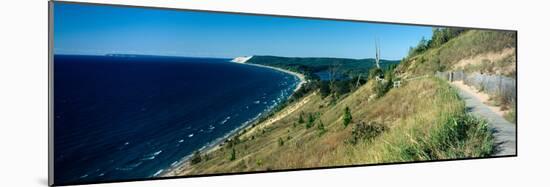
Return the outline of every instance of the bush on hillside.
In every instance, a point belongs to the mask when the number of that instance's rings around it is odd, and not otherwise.
[[[353,144],[354,145],[362,141],[369,141],[376,137],[386,130],[387,130],[385,126],[381,124],[374,122],[369,122],[367,123],[362,122],[355,124],[355,125],[352,130],[352,135],[348,140],[347,138],[347,143]]]
[[[343,117],[343,123],[344,127],[347,127],[352,120],[352,117],[349,107],[345,107]]]
[[[319,125],[317,126],[318,128],[318,132],[319,130],[318,135],[321,136],[326,132],[326,131],[325,127],[322,121],[323,120],[319,120]]]
[[[189,162],[193,165],[201,162],[202,160],[202,158],[199,151],[195,151],[191,159],[191,162]]]
[[[236,158],[236,152],[234,148],[233,148],[230,155],[229,159],[230,161],[234,161]]]
[[[314,126],[315,117],[310,113],[308,116],[308,120],[306,124],[306,128],[310,128]]]

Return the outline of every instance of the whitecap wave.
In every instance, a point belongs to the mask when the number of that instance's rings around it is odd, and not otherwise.
[[[226,123],[230,118],[231,120],[231,116],[229,116],[227,117],[219,123],[222,124],[222,125]]]
[[[162,150],[159,150],[159,151],[149,154],[146,155],[141,158],[142,161],[147,160],[152,160],[156,158],[156,156],[158,156],[161,152],[162,154]]]
[[[163,169],[158,170],[155,174],[154,172],[153,176],[156,176],[160,174],[165,170]]]

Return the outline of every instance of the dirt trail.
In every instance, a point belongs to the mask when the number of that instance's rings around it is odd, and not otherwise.
[[[500,156],[517,155],[516,144],[516,125],[511,123],[507,121],[497,112],[489,106],[483,103],[484,97],[476,92],[474,90],[460,82],[452,82],[451,84],[456,87],[458,91],[461,98],[465,101],[468,112],[485,119],[488,121],[489,126],[493,131],[493,135],[495,139],[496,149],[494,156]]]

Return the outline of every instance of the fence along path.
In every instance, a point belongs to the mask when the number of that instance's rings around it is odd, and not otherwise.
[[[496,152],[492,155],[497,156],[517,155],[516,144],[516,125],[513,124],[507,121],[501,116],[494,112],[485,104],[470,91],[461,88],[457,86],[454,86],[458,91],[461,98],[465,101],[468,112],[469,112],[479,117],[486,119],[488,123],[490,128],[492,129],[495,140]],[[446,72],[438,72],[436,75],[441,78],[451,81],[463,80],[464,79],[459,77],[459,76],[468,77],[463,74],[456,77],[457,74]],[[481,83],[487,84],[488,81],[478,81]],[[513,95],[515,95],[515,85],[513,85],[514,88]],[[515,96],[513,100],[515,103]],[[493,87],[499,87],[497,86],[490,86]]]

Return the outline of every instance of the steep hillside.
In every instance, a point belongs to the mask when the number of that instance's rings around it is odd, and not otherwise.
[[[419,54],[411,55],[403,60],[397,69],[398,73],[405,77],[411,77],[417,75],[432,74],[437,71],[460,70],[464,70],[467,72],[477,72],[509,76],[515,78],[516,70],[515,68],[516,64],[515,57],[516,36],[515,32],[490,31],[486,30],[468,30],[438,47],[431,47]]]
[[[170,173],[174,175],[194,175],[199,174],[270,170],[362,164],[399,162],[421,160],[444,159],[488,156],[492,150],[492,142],[485,123],[464,114],[464,104],[450,86],[444,82],[435,78],[425,78],[409,82],[398,88],[393,89],[377,100],[373,91],[375,85],[370,82],[332,106],[329,98],[323,98],[316,92],[286,107],[290,108],[299,103],[299,108],[277,121],[266,121],[242,133],[210,153],[201,155],[201,161]],[[351,114],[351,121],[346,127],[343,121],[347,106]]]
[[[367,82],[337,97],[332,97],[336,92],[323,92],[323,87],[314,87],[302,93],[271,116],[244,130],[214,149],[201,153],[197,153],[192,157],[193,162],[172,171],[166,175],[193,175],[219,173],[274,170],[382,163],[389,163],[446,159],[486,157],[495,152],[493,136],[484,120],[468,115],[464,101],[457,95],[457,90],[441,79],[434,76],[435,71],[462,70],[476,72],[488,72],[509,76],[515,75],[515,56],[515,33],[501,33],[492,31],[447,29],[434,31],[442,36],[436,35],[428,42],[424,41],[411,52],[396,69],[372,71],[384,76],[384,81],[372,75]],[[294,71],[302,72],[297,67],[319,63],[321,68],[327,59],[291,59],[296,63],[288,64],[286,59],[281,60],[274,57],[253,57],[251,62],[284,68]]]

